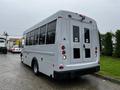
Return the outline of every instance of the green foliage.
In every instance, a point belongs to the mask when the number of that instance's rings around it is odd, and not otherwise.
[[[104,41],[103,44],[104,48],[103,53],[108,56],[112,56],[113,48],[112,38],[112,34],[109,32],[107,32],[104,37]]]
[[[115,35],[116,39],[116,43],[115,48],[114,56],[119,57],[120,57],[120,30],[117,30]]]
[[[105,76],[109,76],[113,78],[119,79],[120,81],[120,58],[117,58],[109,56],[101,56],[100,63],[100,69],[101,69],[99,73],[100,74],[104,75]]]

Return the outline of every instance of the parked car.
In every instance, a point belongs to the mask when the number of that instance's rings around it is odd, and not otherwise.
[[[16,45],[12,47],[10,51],[13,53],[20,53],[22,49],[18,46]]]

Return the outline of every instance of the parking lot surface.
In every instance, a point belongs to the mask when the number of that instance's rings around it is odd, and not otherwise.
[[[58,81],[52,80],[46,76],[42,74],[38,75],[40,76],[35,76],[33,73],[31,68],[21,63],[20,60],[19,54],[15,54],[9,53],[7,55],[1,54],[0,55],[0,90],[120,90],[120,85],[114,83],[98,78],[91,75],[86,75],[76,79],[66,80]]]

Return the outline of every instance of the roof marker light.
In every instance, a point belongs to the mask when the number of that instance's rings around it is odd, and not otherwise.
[[[59,67],[59,69],[64,69],[64,66],[61,64]]]
[[[82,19],[81,18],[81,23],[84,19],[85,21],[85,16],[84,16],[80,14],[79,15]]]
[[[62,16],[58,16],[58,18],[64,18]]]
[[[70,18],[72,18],[72,16],[70,15],[67,16]]]

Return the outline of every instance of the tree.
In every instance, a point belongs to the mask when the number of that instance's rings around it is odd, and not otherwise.
[[[104,51],[103,49],[104,54],[108,56],[112,56],[113,50],[112,35],[112,34],[113,33],[107,32],[104,37],[104,44],[103,42],[104,46]]]
[[[101,50],[101,54],[104,54],[104,43],[105,39],[104,41],[105,37],[105,34],[100,34],[100,38]]]
[[[115,35],[116,39],[115,49],[114,56],[119,57],[120,57],[120,30],[117,30]]]

